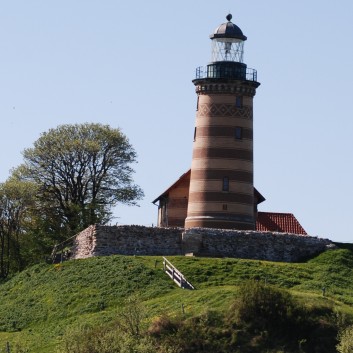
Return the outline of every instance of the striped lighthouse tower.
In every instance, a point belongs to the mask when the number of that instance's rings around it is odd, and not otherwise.
[[[254,199],[253,170],[253,98],[259,85],[256,71],[248,68],[243,62],[243,49],[246,38],[239,27],[231,22],[232,15],[228,14],[226,23],[221,24],[210,37],[212,41],[212,61],[205,67],[196,68],[196,77],[193,81],[196,87],[197,101],[197,110],[195,128],[187,214],[185,222],[185,228],[198,227],[238,229],[254,229],[256,220],[256,207]]]

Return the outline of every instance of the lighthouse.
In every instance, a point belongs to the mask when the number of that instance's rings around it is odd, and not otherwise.
[[[253,69],[249,69],[243,61],[244,51],[244,43],[247,39],[240,28],[232,22],[232,14],[226,16],[227,22],[222,24],[210,35],[212,51],[211,60],[207,65],[196,69],[196,78],[192,81],[196,88],[197,102],[190,180],[187,201],[187,216],[185,220],[185,228],[199,227],[250,230],[255,229],[256,219],[256,207],[259,202],[257,192],[254,185],[253,150],[253,100],[257,88],[260,84],[257,80],[257,72]]]

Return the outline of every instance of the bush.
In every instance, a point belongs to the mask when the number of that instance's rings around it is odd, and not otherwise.
[[[132,336],[139,337],[142,331],[142,323],[145,317],[145,310],[139,298],[135,296],[131,296],[125,300],[124,306],[122,310],[118,315],[117,325],[122,332],[127,332]]]
[[[154,340],[156,348],[156,352],[161,353],[198,353],[200,352],[207,353],[224,352],[222,353],[234,352],[233,345],[229,343],[231,338],[231,334],[227,327],[224,326],[224,317],[218,313],[213,311],[208,311],[198,316],[186,319],[181,317],[173,319],[165,315],[156,318],[152,323],[148,331],[150,337]]]
[[[175,334],[178,330],[180,326],[180,322],[173,320],[168,316],[164,314],[154,319],[151,324],[148,330],[148,334],[152,336],[153,337],[157,338],[170,334]]]
[[[13,345],[9,343],[3,345],[1,344],[0,347],[0,353],[6,352],[17,353],[29,353],[30,351],[28,348],[23,346],[18,343],[17,343],[14,345]],[[4,342],[0,342],[0,343],[3,343]]]
[[[337,329],[337,325],[334,314],[332,304],[328,303],[324,305],[315,305],[311,307],[304,307],[295,300],[290,293],[273,286],[257,281],[250,281],[243,284],[239,290],[239,294],[231,308],[228,319],[234,330],[239,330],[238,343],[242,345],[242,352],[246,352],[245,346],[250,347],[252,352],[262,352],[277,347],[283,347],[286,352],[313,352],[328,353],[335,352]]]
[[[349,353],[353,352],[353,325],[351,325],[341,331],[338,337],[339,341],[339,343],[336,347],[338,352],[341,353]]]
[[[283,330],[287,328],[293,321],[293,313],[300,310],[289,293],[272,286],[263,283],[259,281],[249,281],[241,286],[239,296],[232,307],[232,315],[235,315],[235,321],[239,324],[244,325],[256,331]]]
[[[137,352],[142,353],[156,353],[151,340],[147,337],[142,338],[133,336],[116,328],[107,326],[102,326],[98,327],[79,327],[72,331],[69,329],[63,338],[63,341],[57,353],[131,353]]]
[[[58,353],[131,353],[135,352],[148,353],[155,353],[152,341],[149,337],[143,335],[142,322],[145,317],[145,311],[139,299],[135,296],[127,298],[122,309],[119,313],[116,320],[109,324],[94,327],[86,326],[82,326],[73,331],[68,330],[63,340],[63,344]]]

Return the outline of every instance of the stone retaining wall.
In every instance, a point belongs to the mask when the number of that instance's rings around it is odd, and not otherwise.
[[[92,225],[77,235],[72,251],[72,258],[76,259],[97,256],[103,256],[115,254],[128,255],[177,255],[192,254],[198,256],[221,257],[227,257],[289,262],[295,262],[321,252],[334,246],[330,240],[307,236],[284,233],[227,230],[204,228],[193,228],[185,230],[181,228],[166,228],[135,226],[112,226]]]
[[[287,233],[271,232],[243,231],[197,228],[192,228],[183,233],[183,237],[184,251],[196,254],[200,256],[223,257],[228,257],[287,262],[295,262],[309,257],[315,254],[325,251],[327,248],[334,247],[333,243],[326,239]]]
[[[183,229],[179,228],[164,228],[137,226],[112,226],[92,225],[77,235],[72,251],[72,257],[77,259],[95,256],[103,256],[115,254],[128,255],[182,255],[181,246]]]

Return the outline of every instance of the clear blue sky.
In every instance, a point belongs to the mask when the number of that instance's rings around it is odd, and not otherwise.
[[[294,213],[309,234],[341,241],[353,242],[353,231],[350,221],[353,216],[353,157],[352,87],[353,77],[353,2],[349,0],[331,1],[308,0],[287,1],[280,0],[216,1],[204,0],[156,1],[80,0],[70,1],[30,0],[11,0],[0,3],[0,105],[1,127],[0,150],[0,181],[6,181],[10,169],[22,163],[22,150],[31,146],[41,133],[64,123],[98,122],[123,129],[138,153],[135,180],[145,191],[145,198],[138,207],[116,207],[117,223],[149,225],[156,223],[157,209],[151,202],[190,167],[195,114],[196,98],[192,81],[196,67],[207,64],[211,55],[211,42],[208,35],[222,22],[229,11],[233,14],[233,20],[249,39],[245,44],[245,64],[258,70],[258,79],[261,83],[254,101],[255,186],[267,198],[259,210]]]

